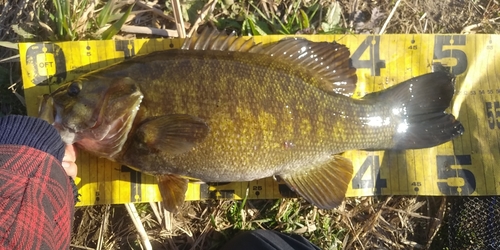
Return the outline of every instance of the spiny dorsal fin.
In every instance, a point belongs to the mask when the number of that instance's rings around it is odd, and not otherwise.
[[[326,92],[346,95],[351,97],[354,92],[357,80],[356,70],[351,64],[349,49],[344,45],[339,44],[335,42],[331,43],[327,42],[314,42],[301,38],[286,38],[276,43],[265,45],[259,44],[255,44],[253,38],[248,38],[238,37],[234,31],[228,35],[224,32],[220,32],[216,29],[210,28],[206,28],[199,34],[195,33],[191,38],[186,39],[181,49],[186,50],[207,50],[232,51],[264,54],[292,62],[307,69],[322,80],[318,87]]]
[[[191,37],[186,39],[183,44],[181,48],[183,50],[211,50],[226,51],[249,52],[253,52],[259,50],[263,46],[260,44],[255,44],[253,38],[245,38],[237,36],[236,32],[231,32],[229,35],[224,32],[220,32],[214,28],[205,28],[200,34],[196,33]]]

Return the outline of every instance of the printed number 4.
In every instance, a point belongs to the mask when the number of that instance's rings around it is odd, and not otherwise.
[[[385,60],[380,60],[380,49],[379,51],[380,43],[380,36],[368,36],[361,44],[352,55],[351,59],[354,67],[358,69],[363,68],[367,68],[371,69],[371,76],[380,76],[380,69],[386,67]],[[361,56],[362,56],[368,48],[369,50],[370,60],[360,60]]]
[[[475,191],[476,187],[476,181],[473,173],[469,170],[463,169],[459,166],[472,164],[470,155],[439,155],[436,156],[438,172],[438,180],[437,184],[440,191],[441,192],[446,195],[470,195]],[[458,166],[452,169],[451,166]]]
[[[379,168],[380,170],[379,156],[368,156],[361,166],[360,168],[353,178],[352,183],[353,189],[371,189],[375,188],[375,194],[381,194],[381,188],[387,188],[387,183],[386,179],[381,179],[380,177]],[[363,176],[371,166],[370,178],[367,180],[363,179]]]

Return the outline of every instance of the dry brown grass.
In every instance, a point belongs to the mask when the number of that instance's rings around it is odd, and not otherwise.
[[[157,220],[148,204],[138,204],[138,210],[154,249],[216,249],[241,230],[251,230],[261,228],[302,235],[316,244],[322,249],[428,249],[442,219],[445,211],[443,198],[409,197],[372,197],[348,198],[340,208],[333,210],[320,210],[299,199],[261,200],[250,200],[241,208],[242,202],[228,200],[187,202],[181,213],[174,216],[169,213],[167,225],[164,218]],[[77,249],[126,249],[131,248],[140,249],[140,240],[130,218],[121,204],[78,208],[76,215],[76,222],[72,244]]]
[[[340,208],[330,211],[320,210],[298,199],[266,200],[249,200],[244,204],[240,201],[207,201],[187,202],[181,213],[174,216],[153,208],[157,205],[143,204],[136,205],[142,223],[154,249],[206,249],[217,248],[239,231],[263,228],[304,235],[323,249],[428,249],[441,224],[446,211],[446,199],[441,197],[372,197],[348,198]],[[498,1],[492,0],[436,1],[430,0],[400,1],[340,0],[342,10],[341,31],[350,33],[500,33],[500,7]],[[141,249],[141,241],[131,219],[123,205],[103,205],[77,208],[71,248],[78,249]],[[45,40],[51,33],[48,19],[37,19],[37,7],[51,12],[50,1],[35,1],[33,5],[23,0],[1,1],[0,8],[0,40],[5,41]],[[151,36],[179,35],[171,2],[138,2],[123,33],[118,34],[117,39]],[[232,18],[236,20],[241,17],[227,10],[250,11],[246,1],[228,1],[224,4],[233,3],[232,7],[224,9],[217,1],[191,1],[183,7],[188,8],[184,14],[184,26],[187,32],[206,22]],[[20,113],[19,104],[7,88],[20,82],[16,62],[0,65],[11,76],[0,82],[0,107],[3,113]],[[265,13],[291,10],[284,7],[293,5],[294,0],[273,1],[261,0],[252,2]],[[77,23],[89,22],[97,15],[98,5],[93,5],[91,10],[83,13]],[[15,51],[0,48],[0,59],[15,55]],[[78,38],[90,38],[93,31],[85,31]],[[304,0],[302,4],[307,5],[312,1]]]

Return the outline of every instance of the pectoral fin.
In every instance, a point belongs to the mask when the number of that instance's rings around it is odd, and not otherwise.
[[[341,156],[335,155],[330,161],[322,165],[315,166],[311,168],[296,172],[280,175],[280,176],[288,185],[291,188],[308,201],[319,208],[326,209],[331,209],[339,206],[345,197],[345,194],[353,174],[353,169],[351,161]]]
[[[185,194],[187,190],[188,186],[188,180],[179,176],[175,175],[171,175],[167,174],[168,175],[158,175],[157,177],[158,185],[163,201],[164,206],[169,212],[176,213],[181,206],[184,202],[185,198]]]
[[[186,152],[192,149],[198,143],[204,140],[209,131],[209,127],[202,119],[186,114],[172,114],[169,115],[158,117],[145,122],[137,129],[134,140],[144,149],[154,153],[159,152],[159,151],[171,154],[178,154]]]

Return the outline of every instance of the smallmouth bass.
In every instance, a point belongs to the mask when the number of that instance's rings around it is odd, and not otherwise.
[[[82,149],[131,167],[142,172],[157,176],[161,193],[167,208],[173,212],[182,204],[187,186],[185,176],[208,182],[248,181],[276,175],[312,204],[325,209],[336,207],[343,199],[352,176],[352,163],[338,154],[353,149],[377,150],[388,149],[409,149],[431,147],[446,142],[463,133],[464,128],[452,115],[444,112],[450,103],[454,92],[454,78],[446,72],[435,72],[416,77],[383,91],[369,94],[358,100],[351,98],[357,80],[356,71],[350,64],[349,49],[337,43],[315,42],[297,38],[286,39],[271,45],[255,45],[252,40],[207,30],[186,41],[181,49],[163,51],[137,57],[82,76],[65,84],[47,97],[48,102],[43,108],[46,117],[54,117],[54,124],[65,142],[77,144]]]

